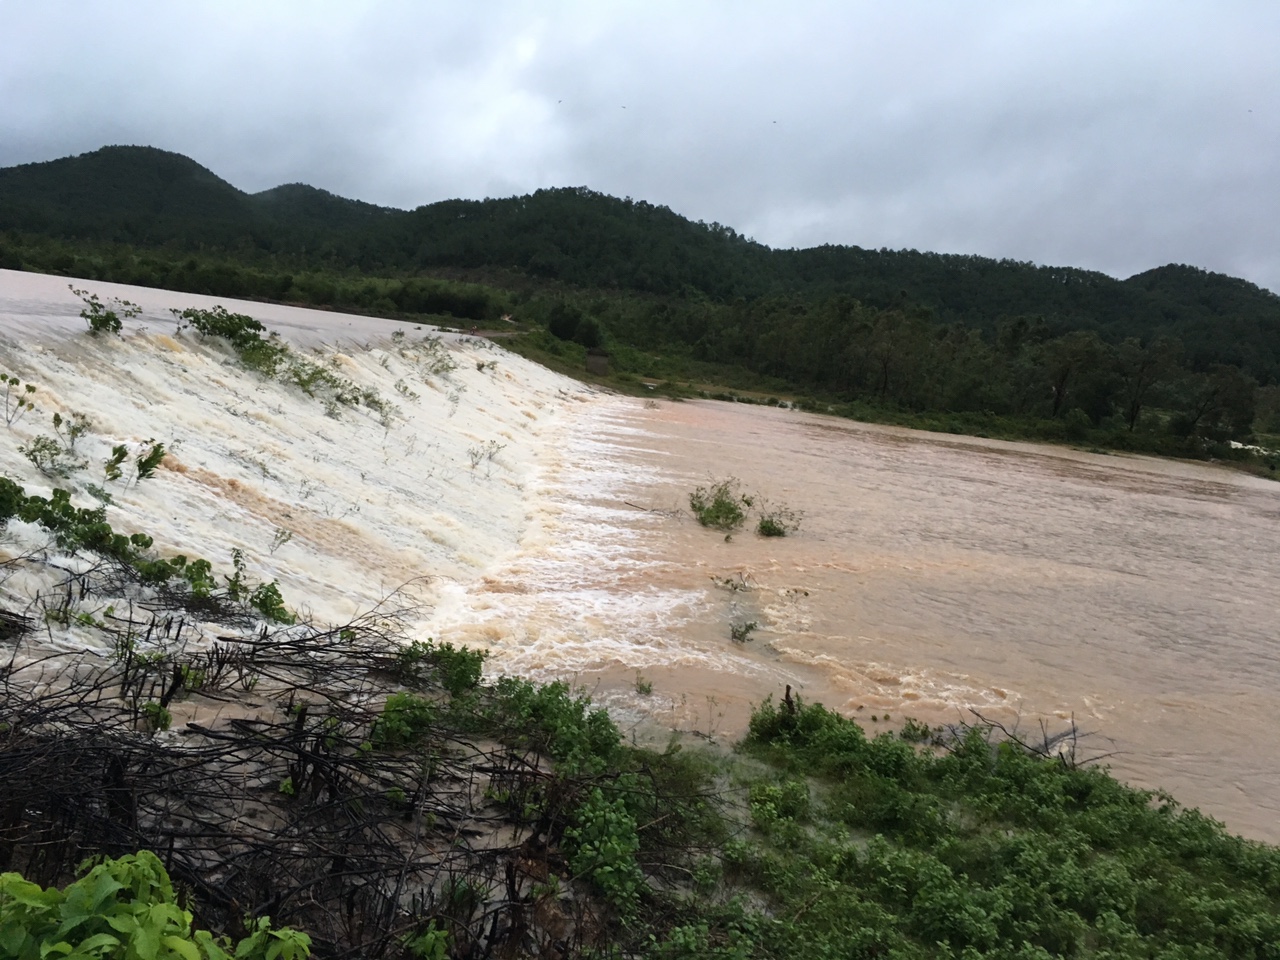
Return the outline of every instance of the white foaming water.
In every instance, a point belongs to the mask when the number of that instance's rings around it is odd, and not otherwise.
[[[662,586],[664,561],[652,552],[653,533],[670,519],[627,504],[627,491],[666,479],[656,468],[618,457],[617,437],[652,438],[649,433],[622,420],[637,407],[634,400],[615,398],[593,404],[562,436],[540,487],[537,511],[516,555],[487,574],[479,590],[457,585],[446,591],[431,623],[439,636],[489,648],[498,669],[544,679],[607,671],[697,666],[759,675],[761,666],[729,651],[700,649],[683,638],[690,625],[707,617],[705,590]]]
[[[1,271],[0,281],[0,367],[36,387],[33,409],[0,436],[0,469],[35,494],[66,487],[78,506],[98,506],[89,485],[106,489],[112,500],[106,516],[117,532],[151,534],[158,555],[205,556],[220,574],[230,572],[231,550],[242,550],[253,580],[278,580],[287,604],[324,622],[343,623],[399,590],[423,605],[417,628],[425,631],[433,600],[452,585],[470,583],[516,547],[530,518],[528,484],[536,482],[539,461],[573,408],[600,401],[596,392],[476,338],[441,333],[412,324],[224,300],[226,308],[265,320],[298,353],[398,408],[388,417],[369,407],[326,406],[297,387],[244,370],[224,343],[177,330],[169,309],[213,305],[213,298],[83,281],[75,282],[104,298],[123,297],[143,306],[143,315],[126,323],[123,338],[88,336],[79,301],[60,278]],[[51,416],[87,415],[91,426],[68,458],[85,464],[64,478],[45,477],[18,450],[39,435],[54,436]],[[165,443],[170,452],[153,478],[135,481],[128,461],[123,481],[107,482],[103,466],[113,446],[124,443],[132,456],[151,438]],[[28,606],[37,587],[21,572],[5,584],[9,608]],[[10,556],[46,541],[40,529],[11,523]],[[92,635],[72,629],[49,638],[70,650],[94,643]]]

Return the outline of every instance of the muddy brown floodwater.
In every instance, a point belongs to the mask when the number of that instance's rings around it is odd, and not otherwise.
[[[538,676],[572,676],[618,710],[730,736],[740,732],[752,704],[792,683],[805,697],[857,718],[873,731],[911,716],[936,725],[968,717],[968,709],[1034,730],[1043,718],[1058,729],[1073,716],[1119,778],[1164,790],[1249,837],[1280,842],[1280,742],[1272,734],[1280,684],[1277,626],[1280,621],[1280,484],[1208,465],[1084,453],[1063,448],[939,435],[767,408],[705,401],[651,405],[608,399],[585,415],[545,476],[547,510],[536,518],[521,555],[489,579],[456,633],[493,647],[498,665]],[[691,521],[686,497],[695,484],[727,476],[739,477],[746,489],[805,512],[798,536],[767,540],[744,530],[729,541]],[[729,625],[753,621],[759,625],[748,644],[730,642]],[[636,672],[654,683],[651,696],[636,695]],[[712,579],[733,580],[749,589],[731,590]]]

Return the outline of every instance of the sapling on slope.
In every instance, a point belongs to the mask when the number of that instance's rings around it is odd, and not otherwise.
[[[17,377],[0,373],[0,380],[4,385],[4,414],[6,423],[10,428],[27,413],[34,409],[34,404],[30,397],[35,393],[37,388],[34,384],[22,384]]]
[[[68,288],[86,304],[80,315],[87,322],[91,335],[96,336],[102,333],[120,334],[122,327],[122,319],[130,319],[141,314],[143,308],[131,302],[117,298],[112,298],[113,307],[105,305],[97,295],[76,288],[69,283]]]
[[[59,413],[55,412],[52,417],[52,423],[55,434],[62,440],[68,452],[74,454],[78,440],[90,430],[91,422],[88,416],[84,413],[73,411],[65,418]]]
[[[166,455],[165,445],[152,439],[148,439],[135,458],[138,481],[152,477]]]

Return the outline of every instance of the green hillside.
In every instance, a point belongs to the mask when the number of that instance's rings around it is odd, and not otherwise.
[[[444,269],[499,269],[570,286],[726,302],[780,294],[810,299],[842,294],[881,310],[913,305],[943,323],[960,323],[991,334],[1008,317],[1042,318],[1053,331],[1093,330],[1112,343],[1127,337],[1177,336],[1188,349],[1188,360],[1202,369],[1213,363],[1237,364],[1265,383],[1280,379],[1280,297],[1244,281],[1183,266],[1160,267],[1123,281],[1091,271],[969,256],[827,245],[803,250],[771,250],[721,225],[692,222],[664,207],[575,188],[540,190],[528,196],[478,201],[448,200],[404,212],[353,201],[298,183],[246,194],[186,157],[146,147],[107,147],[84,156],[0,169],[0,229],[61,239],[232,253],[251,261],[269,258],[302,269],[319,267],[401,275]]]

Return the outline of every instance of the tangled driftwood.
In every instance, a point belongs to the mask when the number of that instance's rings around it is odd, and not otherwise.
[[[400,956],[405,939],[432,922],[449,932],[452,956],[574,956],[601,937],[607,908],[556,878],[568,876],[558,846],[570,802],[582,786],[557,776],[539,752],[502,745],[500,731],[467,732],[465,719],[443,720],[414,749],[373,750],[374,725],[388,693],[417,683],[400,668],[397,610],[381,609],[338,629],[298,628],[221,639],[191,654],[181,646],[182,620],[164,616],[106,624],[123,638],[114,658],[51,656],[23,658],[17,647],[0,673],[0,870],[16,870],[43,884],[66,882],[80,861],[93,854],[116,855],[146,847],[158,853],[202,925],[238,936],[247,919],[263,914],[311,933],[319,956]],[[527,820],[521,798],[538,793],[537,818]],[[162,711],[186,718],[166,733]]]

